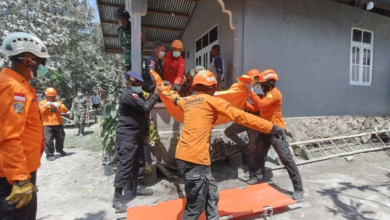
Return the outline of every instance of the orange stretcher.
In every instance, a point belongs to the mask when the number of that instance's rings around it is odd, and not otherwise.
[[[220,191],[220,199],[218,205],[218,210],[220,219],[231,219],[268,211],[273,212],[273,209],[283,207],[295,203],[295,201],[270,186],[266,183],[262,183],[245,187],[246,188],[238,188]],[[184,210],[186,199],[182,198],[164,202],[130,208],[127,211],[127,219],[132,220],[180,220]],[[206,220],[205,213],[203,212],[199,219],[200,220]]]

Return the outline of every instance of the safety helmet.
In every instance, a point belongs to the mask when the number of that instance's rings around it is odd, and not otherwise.
[[[252,69],[248,71],[246,75],[253,77],[260,77],[261,73],[258,69]]]
[[[37,37],[27,33],[21,32],[16,32],[8,35],[4,38],[0,51],[6,55],[9,56],[14,56],[20,54],[24,52],[29,52],[41,58],[48,58],[49,56],[48,51],[46,47],[42,41]]]
[[[194,78],[194,80],[192,86],[199,84],[207,86],[217,85],[217,81],[214,74],[211,71],[207,70],[202,70],[204,71],[200,71]]]
[[[56,90],[53,88],[47,88],[45,91],[45,96],[56,96],[57,94]]]
[[[177,39],[173,41],[171,45],[171,48],[182,49],[183,49],[183,43],[179,40]]]
[[[125,8],[120,8],[116,10],[114,14],[114,15],[116,19],[124,17],[123,18],[129,19],[130,17],[130,15],[128,11],[127,12]]]
[[[278,81],[279,79],[278,74],[272,69],[267,69],[265,70],[261,73],[261,74],[259,78],[259,81],[260,83],[265,82],[269,80],[273,80]]]

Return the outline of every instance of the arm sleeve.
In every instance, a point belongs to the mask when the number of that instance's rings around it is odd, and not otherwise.
[[[261,99],[254,91],[251,91],[250,94],[250,98],[253,102],[254,104],[252,105],[256,108],[254,109],[260,110],[264,108],[265,107],[269,106],[273,103],[274,97],[274,96],[271,98],[267,97],[267,95]]]
[[[65,113],[69,110],[67,108],[62,102],[58,101],[60,104],[60,108],[59,106],[60,112]]]
[[[177,74],[176,78],[174,82],[174,84],[180,84],[182,83],[183,75],[184,77],[185,67],[185,61],[182,57],[179,62],[179,65],[177,69]]]
[[[31,178],[27,166],[21,136],[24,131],[27,120],[26,120],[28,109],[32,101],[26,97],[25,101],[20,103],[25,105],[23,111],[19,114],[15,112],[14,105],[15,104],[14,97],[14,92],[23,93],[22,91],[17,88],[8,87],[0,92],[2,103],[0,106],[0,114],[2,117],[0,124],[0,165],[9,183],[12,184],[17,180],[26,180]]]
[[[244,106],[244,109],[248,111],[255,112],[259,111],[259,109],[256,109],[253,105],[248,102],[246,102]]]
[[[208,103],[211,106],[220,114],[228,117],[236,123],[255,130],[268,134],[271,132],[273,125],[272,123],[257,116],[252,115],[232,106],[226,101],[222,99],[213,97],[213,99],[209,99]]]
[[[139,95],[135,93],[132,93],[124,95],[123,99],[124,103],[133,108],[141,112],[142,112],[146,113],[151,111],[157,101],[159,97],[159,95],[155,93],[152,93],[154,94],[150,96],[149,100],[145,101],[138,96]]]
[[[217,57],[215,60],[215,66],[218,74],[223,74],[223,62],[221,57]]]

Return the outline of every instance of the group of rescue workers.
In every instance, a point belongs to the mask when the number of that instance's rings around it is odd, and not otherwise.
[[[225,130],[225,135],[231,139],[243,153],[250,153],[250,168],[248,184],[257,184],[265,181],[265,160],[271,144],[287,170],[294,188],[292,199],[303,202],[303,186],[299,171],[292,157],[286,137],[285,125],[282,113],[282,94],[275,86],[280,77],[274,70],[268,69],[261,72],[255,68],[244,75],[254,81],[245,83],[249,95],[243,111],[232,106],[225,100],[213,96],[223,75],[200,67],[193,69],[183,84],[185,64],[181,54],[184,45],[177,39],[171,45],[172,50],[165,55],[165,45],[159,41],[155,43],[154,54],[148,58],[146,70],[142,75],[131,70],[131,44],[128,12],[121,8],[115,14],[119,24],[119,36],[124,50],[126,66],[125,71],[126,86],[123,90],[119,100],[119,118],[116,130],[116,151],[118,159],[117,169],[114,180],[114,192],[113,205],[116,213],[126,212],[127,208],[123,195],[125,185],[130,184],[130,190],[133,195],[152,195],[154,191],[141,185],[145,166],[145,145],[149,129],[149,114],[156,103],[162,90],[162,85],[156,84],[149,71],[156,71],[162,79],[167,80],[174,90],[180,91],[182,87],[188,87],[190,96],[185,99],[173,99],[174,104],[184,112],[184,121],[181,134],[176,149],[177,166],[185,184],[186,202],[182,220],[196,220],[204,210],[208,220],[219,220],[218,211],[219,194],[217,184],[211,172],[210,147],[210,137],[216,118],[220,115],[230,118],[234,123]],[[0,108],[0,220],[28,220],[36,218],[37,206],[37,197],[36,178],[41,156],[44,150],[49,161],[55,160],[53,139],[56,139],[55,149],[62,157],[67,155],[63,148],[65,134],[60,113],[68,111],[65,105],[56,99],[56,91],[52,88],[47,88],[45,94],[47,98],[38,104],[35,89],[28,84],[31,79],[45,75],[47,71],[46,60],[49,56],[47,48],[40,39],[30,34],[17,32],[10,34],[2,41],[1,52],[8,56],[11,63],[10,68],[2,67],[0,75],[0,96],[3,102]],[[78,123],[79,131],[78,135],[82,135],[89,105],[89,101],[79,88],[77,98],[73,101],[71,115],[75,114],[75,119]],[[249,144],[236,135],[244,131],[248,132]]]

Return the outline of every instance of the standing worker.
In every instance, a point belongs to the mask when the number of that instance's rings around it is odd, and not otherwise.
[[[90,101],[84,96],[82,88],[78,88],[77,93],[77,97],[73,100],[72,105],[70,116],[71,120],[75,114],[75,119],[74,119],[76,127],[78,128],[78,136],[83,136],[84,132],[85,122],[88,116],[88,114],[90,106]]]
[[[269,150],[271,145],[272,145],[286,169],[293,184],[294,190],[292,198],[293,199],[299,202],[303,201],[303,187],[301,177],[299,171],[290,151],[288,142],[286,140],[286,135],[272,135],[264,133],[260,133],[256,145],[256,151],[255,156],[257,164],[256,170],[254,176],[246,182],[251,185],[264,182],[265,172],[265,159]],[[282,103],[282,94],[276,87],[276,83],[279,79],[278,75],[273,69],[267,69],[260,74],[259,81],[265,95],[261,99],[253,90],[251,84],[246,84],[248,90],[251,90],[250,94],[250,98],[253,102],[254,111],[260,110],[260,117],[270,121],[276,125],[285,129],[285,125],[281,107]],[[285,130],[283,130],[284,134]]]
[[[213,96],[216,89],[216,79],[213,73],[207,70],[199,72],[195,77],[193,84],[196,94],[187,99],[177,100],[173,101],[184,113],[184,123],[179,141],[176,150],[176,157],[179,170],[184,179],[187,203],[181,220],[197,220],[203,211],[206,210],[206,218],[209,220],[219,220],[217,204],[219,200],[219,195],[216,182],[211,173],[209,147],[210,135],[217,117],[220,115],[227,116],[236,123],[252,128],[265,133],[278,134],[284,133],[282,129],[265,120],[242,111],[232,106],[225,100]]]
[[[146,63],[146,67],[144,72],[142,76],[144,82],[142,88],[145,91],[149,93],[153,93],[155,89],[155,86],[154,79],[150,74],[150,70],[154,70],[158,73],[162,80],[164,80],[163,68],[162,64],[165,56],[165,51],[166,49],[164,43],[160,41],[156,41],[154,44],[154,53],[147,59]]]
[[[163,70],[164,80],[169,81],[172,86],[172,90],[179,91],[181,90],[181,86],[185,70],[185,61],[181,55],[183,49],[183,45],[181,41],[179,40],[174,40],[171,45],[172,51],[169,51],[165,56]]]
[[[43,127],[38,105],[36,93],[35,89],[30,86],[29,81],[37,77],[43,76],[47,73],[46,60],[49,56],[47,49],[41,40],[34,36],[26,33],[17,32],[10,34],[4,38],[0,51],[10,58],[11,64],[10,68],[2,68],[0,75],[0,114],[2,118],[0,124],[0,220],[35,220],[37,211],[36,179],[41,157],[44,147]]]
[[[68,110],[64,104],[56,99],[57,91],[53,88],[46,88],[45,94],[47,99],[40,102],[39,107],[41,113],[44,129],[45,145],[45,149],[46,157],[48,161],[55,161],[54,152],[54,145],[53,141],[56,140],[55,147],[56,151],[62,156],[66,156],[68,154],[63,150],[64,146],[65,133],[62,120],[61,113],[66,113]]]
[[[148,134],[149,126],[148,127],[149,113],[158,99],[161,88],[156,86],[153,94],[149,97],[148,101],[146,101],[141,88],[143,81],[142,77],[137,73],[130,71],[126,73],[127,88],[123,89],[119,104],[120,106],[119,111],[120,115],[117,126],[116,133],[116,150],[119,160],[114,182],[115,191],[114,195],[113,204],[116,213],[126,212],[127,207],[122,194],[125,185],[131,174],[133,183],[133,187],[132,191],[133,195],[152,195],[153,191],[150,189],[142,187],[140,183],[143,177],[144,170],[144,166],[141,162],[145,161],[144,146],[144,142]]]
[[[118,22],[119,25],[118,30],[119,36],[118,36],[124,53],[125,67],[125,73],[131,70],[131,24],[129,20],[130,19],[130,15],[128,11],[127,12],[125,8],[118,8],[115,12],[114,14],[115,18]],[[144,37],[141,33],[141,36],[142,46],[144,42]]]
[[[224,80],[225,74],[224,64],[224,60],[221,54],[220,53],[220,46],[218,45],[214,45],[211,50],[210,52],[212,57],[213,57],[211,64],[210,62],[210,67],[209,69],[215,76],[217,80],[217,86],[216,88],[218,92],[220,90],[222,85],[221,85]]]
[[[254,157],[255,153],[256,143],[259,133],[258,131],[252,129],[248,129],[248,128],[242,125],[236,123],[232,123],[229,127],[225,129],[224,134],[234,142],[235,142],[238,147],[242,149],[244,154],[249,154],[249,175],[253,177],[254,169],[256,169],[256,164],[255,166],[256,161]],[[264,95],[259,82],[259,78],[261,74],[258,69],[253,69],[248,71],[246,75],[253,77],[254,84],[253,88],[256,94],[260,97]],[[246,130],[249,141],[249,150],[247,145],[244,140],[239,137],[238,134],[244,132]],[[244,106],[244,111],[258,116],[260,113],[259,111],[255,112],[247,111]],[[254,104],[250,99],[247,100],[250,104]]]

